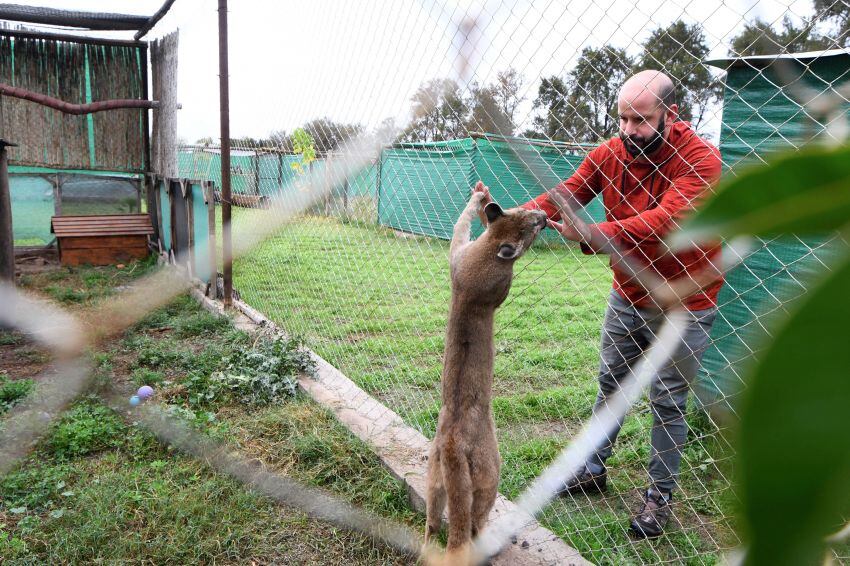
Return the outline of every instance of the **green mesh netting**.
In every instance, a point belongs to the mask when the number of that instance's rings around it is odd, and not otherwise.
[[[780,314],[825,268],[824,264],[835,252],[830,238],[790,237],[766,242],[741,265],[729,273],[718,298],[720,308],[712,333],[712,342],[703,359],[698,392],[703,403],[729,403],[741,386],[747,362],[752,359],[765,330],[770,328],[772,313]],[[772,151],[800,146],[815,140],[823,133],[825,126],[809,119],[805,111],[790,95],[771,67],[763,67],[755,60],[750,64],[730,67],[726,78],[720,146],[726,176],[763,159]],[[836,88],[850,79],[850,55],[839,55],[792,63],[796,76],[818,92]]]
[[[412,149],[403,148],[389,149],[382,152],[378,190],[378,220],[380,224],[407,232],[447,239],[451,237],[452,229],[458,213],[465,205],[474,177],[473,155],[475,151],[475,145],[472,139],[464,139],[439,143]]]
[[[43,178],[35,176],[9,176],[11,202],[14,246],[23,246],[45,245],[52,241],[53,237],[50,231],[51,218],[55,212],[55,201],[52,183]]]
[[[114,172],[91,172],[83,170],[70,170],[25,166],[9,166],[9,181],[12,212],[14,246],[32,246],[47,245],[54,239],[50,230],[51,220],[57,211],[54,187],[58,184],[61,188],[61,215],[118,214],[139,212],[138,200],[139,180],[137,175]]]
[[[458,216],[469,197],[472,186],[480,179],[489,186],[494,199],[505,207],[512,207],[526,202],[570,176],[582,161],[583,155],[567,153],[555,147],[543,147],[529,143],[494,141],[483,139],[466,139],[407,146],[385,150],[382,155],[378,198],[378,217],[380,223],[404,231],[447,239]],[[604,220],[604,208],[598,197],[582,210],[582,214],[587,220],[598,221]],[[541,239],[558,240],[557,234],[544,232]],[[476,220],[473,232],[478,235],[484,230]]]
[[[350,175],[347,182],[332,188],[331,197],[336,203],[332,206],[320,202],[316,211],[345,215],[352,213],[361,220],[367,220],[410,233],[448,239],[455,221],[469,197],[472,186],[480,179],[488,185],[497,201],[507,208],[527,201],[571,175],[582,161],[584,155],[535,143],[494,141],[467,138],[451,141],[404,145],[384,150],[378,163],[369,165]],[[301,161],[300,156],[235,149],[231,158],[232,192],[240,194],[259,194],[269,196],[297,189],[299,174],[292,165]],[[220,155],[216,149],[192,148],[181,150],[178,160],[181,178],[210,180],[220,186]],[[598,221],[604,219],[604,207],[598,197],[580,212],[587,220]],[[308,170],[321,178],[324,169],[335,162],[332,157],[312,161]],[[546,232],[541,239],[558,240],[557,234]],[[473,234],[479,235],[483,229],[476,221]],[[373,205],[363,208],[366,199]]]

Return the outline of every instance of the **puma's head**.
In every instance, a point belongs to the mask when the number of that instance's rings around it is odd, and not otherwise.
[[[542,211],[519,209],[502,210],[496,203],[490,203],[484,209],[488,222],[488,227],[482,236],[470,244],[456,262],[452,263],[452,279],[454,292],[460,301],[491,308],[496,308],[504,301],[508,294],[512,282],[514,262],[530,248],[535,238],[546,225],[546,215]]]
[[[487,238],[496,244],[496,255],[499,259],[507,261],[514,261],[529,249],[535,238],[546,226],[547,215],[542,211],[515,208],[504,211],[496,202],[491,202],[485,207],[484,211],[488,219]]]

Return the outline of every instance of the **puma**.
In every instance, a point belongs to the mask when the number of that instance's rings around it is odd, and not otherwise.
[[[426,546],[433,541],[440,528],[444,508],[448,508],[448,536],[445,562],[452,564],[467,564],[471,558],[471,540],[482,530],[496,497],[499,480],[500,460],[491,405],[494,361],[494,314],[508,295],[512,282],[514,262],[526,252],[546,224],[546,213],[521,209],[503,210],[493,201],[483,209],[489,224],[478,240],[470,241],[471,225],[480,207],[485,194],[475,191],[455,226],[450,248],[451,303],[446,334],[442,383],[442,401],[436,434],[429,455],[426,504],[427,509]]]

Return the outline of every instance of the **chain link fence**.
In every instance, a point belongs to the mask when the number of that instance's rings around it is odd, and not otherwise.
[[[257,95],[260,104],[234,93],[234,105],[267,109],[265,138],[233,140],[234,235],[248,239],[270,228],[259,220],[268,201],[298,201],[311,184],[325,182],[325,196],[281,228],[234,264],[234,284],[243,300],[296,336],[429,439],[435,433],[440,397],[441,356],[450,294],[447,238],[475,183],[482,179],[503,207],[521,205],[570,177],[595,146],[618,134],[617,97],[624,80],[639,70],[660,69],[674,80],[680,119],[720,149],[725,175],[733,175],[779,149],[842,138],[847,133],[850,3],[829,0],[783,6],[764,1],[748,7],[731,2],[702,6],[663,1],[654,6],[486,2],[473,4],[424,0],[383,5],[318,6],[299,16],[299,27],[333,59],[314,58],[309,74],[289,73],[291,89]],[[648,401],[638,401],[625,422],[609,464],[609,490],[605,495],[557,497],[537,518],[592,562],[603,564],[713,563],[740,543],[734,531],[735,492],[727,424],[746,363],[757,354],[754,337],[805,288],[810,275],[824,269],[835,238],[818,239],[787,238],[760,242],[728,276],[718,298],[718,314],[685,417],[689,428],[675,500],[673,524],[657,542],[639,541],[630,536],[628,519],[647,487],[652,411]],[[503,465],[499,491],[509,498],[517,497],[567,445],[590,416],[597,393],[602,322],[612,283],[607,256],[584,254],[549,230],[516,266],[512,292],[497,314],[494,411]],[[178,150],[179,177],[220,183],[220,149],[210,140],[198,140]],[[353,153],[345,143],[365,137],[385,142],[377,156]],[[610,210],[596,197],[580,212],[589,223],[610,220]],[[814,113],[812,103],[821,95],[839,96],[845,104],[827,116]],[[258,34],[253,46],[236,46],[231,58],[238,61],[243,47],[270,53],[275,36]],[[251,2],[231,5],[232,19],[256,19],[261,8]],[[233,113],[234,131],[249,131],[240,125],[241,110]]]
[[[234,192],[261,198],[244,201],[257,206],[264,197],[298,190],[300,175],[332,170],[346,139],[367,134],[390,140],[378,157],[345,182],[330,188],[327,198],[234,265],[234,283],[243,300],[307,342],[348,377],[427,436],[433,436],[439,409],[441,358],[449,297],[448,241],[454,223],[479,178],[504,207],[524,204],[572,175],[590,150],[618,133],[617,95],[624,80],[641,69],[661,69],[675,81],[679,118],[721,150],[724,175],[732,175],[776,150],[840,138],[848,106],[828,116],[815,116],[792,90],[802,84],[816,95],[845,93],[850,69],[847,29],[850,6],[841,1],[785,6],[764,2],[749,6],[728,2],[707,6],[661,2],[656,5],[460,3],[434,1],[344,8],[303,21],[312,41],[337,54],[342,64],[315,64],[306,83],[279,97],[284,116],[304,116],[300,126],[312,141],[316,159],[294,146],[293,129],[270,131],[266,139],[241,139],[233,153]],[[824,269],[833,239],[814,239],[789,238],[762,241],[727,278],[718,298],[718,315],[686,415],[689,431],[675,500],[673,528],[651,545],[628,536],[628,518],[647,488],[652,412],[648,401],[639,401],[627,419],[608,464],[610,489],[605,495],[559,497],[541,513],[541,522],[597,563],[712,563],[722,552],[739,544],[731,523],[735,504],[731,457],[723,415],[733,411],[743,366],[756,354],[754,338],[805,286],[810,276]],[[500,492],[513,499],[565,447],[591,412],[597,392],[600,333],[612,280],[607,257],[587,256],[549,230],[517,265],[512,293],[497,315],[494,409],[503,464]],[[215,180],[219,165],[216,145],[180,149],[181,174]],[[585,220],[601,223],[609,212],[598,197],[582,209]],[[253,210],[242,208],[235,211],[234,232],[251,231]],[[343,30],[367,26],[369,41],[348,40]],[[395,113],[386,115],[385,93],[401,93]],[[371,59],[382,69],[373,73],[356,64]],[[790,79],[777,69],[777,57],[793,71]]]

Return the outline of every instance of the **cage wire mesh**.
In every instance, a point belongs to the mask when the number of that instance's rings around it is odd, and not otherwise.
[[[316,4],[297,17],[308,44],[273,33],[255,20],[271,8],[258,2],[231,3],[231,19],[261,26],[250,43],[231,43],[231,62],[257,58],[257,53],[316,53],[283,68],[288,87],[264,92],[234,91],[232,131],[257,136],[232,140],[233,234],[250,236],[267,201],[299,196],[309,178],[326,176],[328,194],[234,264],[234,284],[243,300],[307,344],[371,395],[429,438],[434,435],[439,407],[441,358],[450,295],[447,238],[475,183],[482,179],[502,206],[522,205],[571,175],[592,148],[618,133],[616,98],[623,81],[638,69],[660,69],[674,78],[681,118],[720,149],[726,176],[781,149],[839,137],[848,112],[850,5],[845,0],[790,3],[682,3],[666,0],[650,5],[591,1],[566,4],[423,0],[374,4]],[[690,427],[673,504],[674,525],[655,543],[630,538],[627,519],[647,487],[652,413],[648,401],[639,401],[626,419],[608,464],[610,489],[605,495],[558,497],[537,518],[594,563],[711,563],[740,543],[734,531],[733,457],[719,413],[733,412],[745,362],[757,355],[755,339],[827,263],[834,237],[765,240],[727,277],[718,299],[718,314],[685,419]],[[585,255],[553,233],[546,233],[517,264],[511,294],[497,314],[494,411],[503,466],[499,491],[511,499],[519,495],[568,443],[590,415],[597,392],[602,321],[612,282],[607,257]],[[210,136],[178,149],[179,177],[220,182],[221,148]],[[843,104],[828,116],[815,113],[793,92],[792,83],[839,98]],[[65,159],[71,149],[91,158],[93,125],[79,122],[75,145],[55,154]],[[366,136],[386,143],[377,156],[347,152],[346,141]],[[599,198],[580,211],[587,221],[604,221],[607,211]],[[259,109],[266,132],[248,123],[241,108]],[[193,88],[214,88],[214,74],[193,75]],[[791,80],[774,65],[778,54],[794,70]],[[121,171],[137,167],[119,154],[109,154]],[[189,33],[181,38],[181,49],[204,48]],[[127,112],[122,127],[134,133],[138,113]],[[334,172],[355,162],[358,170],[341,181]],[[103,61],[132,54],[91,51]],[[71,49],[61,55],[88,61],[85,50]],[[64,95],[83,96],[79,81]],[[263,57],[266,72],[277,73],[276,64]],[[846,552],[834,551],[837,561],[850,560]],[[202,2],[198,9],[213,12],[212,2]],[[46,189],[29,189],[46,199]]]
[[[300,21],[311,41],[334,58],[312,60],[308,75],[290,74],[287,91],[275,94],[265,136],[233,140],[232,165],[234,200],[234,233],[251,232],[253,211],[267,197],[298,190],[304,173],[330,171],[347,155],[340,149],[347,139],[366,135],[387,141],[379,156],[329,192],[326,198],[234,265],[234,283],[242,299],[306,342],[348,377],[428,437],[433,437],[439,408],[441,357],[450,294],[447,238],[476,181],[482,179],[502,206],[521,205],[570,176],[593,147],[618,133],[617,97],[620,86],[634,71],[659,68],[674,79],[680,118],[721,149],[724,175],[732,175],[777,150],[838,137],[835,127],[847,121],[850,6],[846,1],[681,3],[670,1],[636,5],[615,2],[529,3],[424,1],[342,6],[307,12]],[[827,236],[815,240],[792,237],[763,242],[727,277],[718,300],[718,314],[686,414],[689,431],[674,501],[674,527],[653,544],[630,539],[627,518],[647,488],[652,414],[648,401],[639,401],[626,420],[608,464],[610,489],[605,495],[556,498],[538,519],[588,558],[597,563],[709,563],[739,542],[733,530],[732,454],[718,412],[733,412],[743,364],[757,354],[754,340],[825,265],[835,240]],[[512,499],[556,456],[591,413],[598,386],[600,331],[612,280],[606,257],[587,256],[549,230],[517,265],[511,294],[497,314],[494,410],[503,465],[500,492]],[[220,181],[220,148],[209,139],[179,150],[181,176]],[[843,104],[829,116],[815,115],[792,91],[792,84],[804,85],[817,95],[837,95]],[[598,197],[581,211],[587,221],[604,221],[607,212]],[[257,5],[242,3],[231,7],[234,18],[255,13]],[[777,72],[777,55],[794,71],[791,80]],[[308,134],[308,151],[299,142],[296,127]]]

